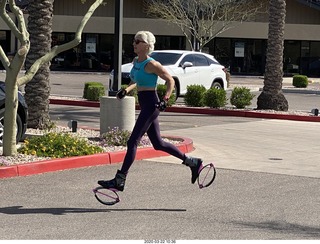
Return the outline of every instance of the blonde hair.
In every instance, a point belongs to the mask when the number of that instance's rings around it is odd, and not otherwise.
[[[135,36],[135,38],[138,38],[142,40],[149,45],[149,48],[148,53],[151,53],[154,49],[154,45],[156,41],[156,39],[154,35],[149,31],[138,31]]]

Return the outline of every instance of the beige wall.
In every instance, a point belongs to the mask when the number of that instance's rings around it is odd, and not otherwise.
[[[311,8],[301,4],[294,0],[287,0],[287,10],[285,34],[285,39],[300,40],[320,40],[320,11]],[[124,2],[124,20],[123,31],[127,34],[133,34],[142,29],[151,31],[158,35],[183,35],[178,27],[168,24],[162,20],[146,18],[146,15],[143,10],[143,0],[128,0]],[[78,4],[80,0],[55,0],[55,4],[54,31],[74,32],[78,23],[88,7],[88,5],[84,5]],[[268,15],[260,17],[260,22],[251,22],[237,23],[230,29],[219,35],[219,37],[242,38],[249,38],[266,39],[268,34]],[[101,6],[89,22],[84,32],[93,33],[113,33],[114,23],[114,0],[108,0],[107,6]],[[68,16],[60,13],[69,14]]]
[[[295,0],[287,0],[286,13],[287,11],[286,18],[286,23],[291,24],[305,24],[316,25],[320,25],[320,11],[309,7],[305,5],[301,4]]]
[[[287,12],[285,32],[285,38],[292,40],[316,40],[320,41],[320,11],[311,8],[301,4],[294,0],[287,0]],[[147,18],[143,10],[143,0],[124,0],[124,21],[123,30],[125,34],[133,34],[140,30],[149,30],[158,35],[183,35],[178,27],[168,24],[162,20]],[[88,4],[81,4],[79,0],[55,0],[54,7],[53,32],[75,32],[80,20],[87,10],[89,6]],[[234,27],[220,34],[219,37],[244,38],[267,39],[268,29],[268,17],[262,15],[259,22],[247,22],[234,24]],[[92,18],[89,21],[84,31],[87,33],[113,33],[114,25],[114,0],[108,0],[107,5],[99,7]],[[2,19],[0,19],[0,29],[5,31],[9,29]],[[14,37],[12,37],[12,44],[14,41]]]
[[[135,18],[126,19],[123,20],[123,32],[126,34],[134,34],[140,30],[148,30],[152,31],[155,35],[182,35],[180,30],[177,26],[170,25],[166,22],[162,20]],[[92,17],[87,24],[83,32],[90,33],[114,33],[114,17]],[[53,32],[74,32],[81,20],[82,16],[63,16],[55,15],[53,22]]]
[[[222,33],[217,37],[240,38],[267,39],[268,33],[268,23],[245,22],[241,24],[235,24],[234,27]],[[293,24],[285,24],[285,40],[297,40],[316,41],[320,41],[320,25]]]
[[[86,1],[89,2],[81,5],[80,0],[54,0],[54,14],[57,15],[83,16],[86,12],[89,7],[89,4],[93,1]],[[143,0],[124,0],[124,5],[123,14],[125,18],[142,18],[147,17],[143,10]],[[97,10],[95,11],[94,16],[103,17],[114,17],[115,4],[115,0],[106,0],[107,4],[99,6]]]

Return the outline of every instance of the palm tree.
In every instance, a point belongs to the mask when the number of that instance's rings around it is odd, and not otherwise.
[[[288,111],[288,102],[285,97],[282,91],[283,71],[283,61],[284,39],[284,32],[286,12],[286,0],[269,0],[269,21],[268,44],[266,58],[266,63],[263,92],[259,96],[257,100],[257,109],[269,109],[279,111]]]
[[[28,70],[37,59],[43,56],[51,50],[52,19],[53,13],[53,4],[54,0],[30,0],[27,8],[29,13],[28,22],[28,31],[30,34],[30,50],[26,60],[26,69]],[[25,97],[28,107],[29,112],[28,127],[31,128],[35,128],[44,129],[48,127],[50,123],[49,108],[49,104],[50,86],[49,81],[50,67],[50,63],[46,63],[39,68],[39,70],[32,80],[25,86]]]

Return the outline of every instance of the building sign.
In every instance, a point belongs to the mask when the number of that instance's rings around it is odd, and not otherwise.
[[[96,53],[96,37],[87,36],[86,41],[86,52],[89,53]]]
[[[96,43],[86,43],[86,52],[89,53],[96,53]]]
[[[244,57],[244,49],[245,43],[243,42],[235,42],[235,57]]]

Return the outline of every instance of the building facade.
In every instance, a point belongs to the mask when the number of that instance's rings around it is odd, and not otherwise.
[[[298,73],[316,77],[320,76],[320,5],[318,1],[298,0],[287,0],[287,10],[285,32],[284,71],[285,75],[290,75]],[[207,44],[204,50],[216,57],[219,62],[229,68],[232,74],[251,75],[262,75],[264,71],[268,30],[268,14],[260,14],[254,22],[235,23],[234,27],[222,33]],[[115,6],[115,0],[108,0],[107,4],[99,7],[89,21],[84,30],[81,44],[72,50],[62,53],[52,61],[51,70],[110,71],[113,67],[113,46]],[[164,20],[149,18],[144,10],[147,0],[123,0],[124,4],[123,15],[123,63],[130,62],[134,56],[132,45],[132,41],[135,33],[140,30],[148,30],[154,33],[157,40],[155,48],[159,50],[168,49],[190,49],[184,36],[178,27],[168,23]],[[72,40],[77,27],[93,0],[87,0],[87,4],[81,4],[79,0],[54,0],[54,7],[52,45],[58,45]],[[0,44],[6,53],[13,53],[17,48],[17,41],[3,21],[0,19]]]

